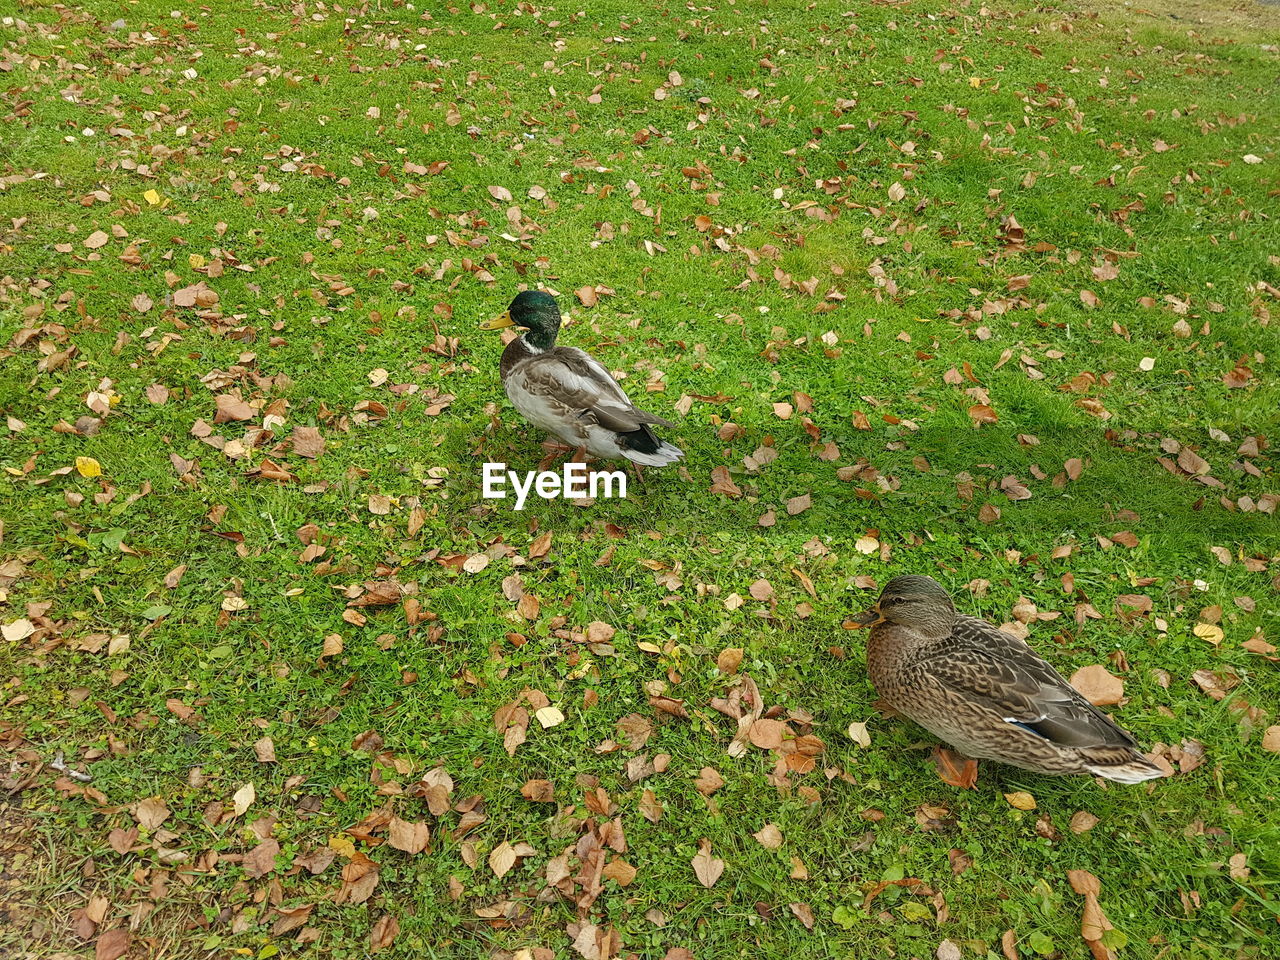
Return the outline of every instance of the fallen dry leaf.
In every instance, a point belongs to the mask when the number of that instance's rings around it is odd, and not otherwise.
[[[548,803],[554,801],[554,786],[550,781],[543,779],[530,779],[521,788],[521,795],[530,801]]]
[[[717,658],[717,668],[722,674],[733,675],[737,673],[743,659],[744,653],[743,648],[726,648],[720,652]]]
[[[370,932],[370,952],[375,953],[391,946],[400,932],[400,925],[397,919],[390,914],[384,914],[375,922]]]
[[[1111,674],[1102,665],[1091,665],[1075,671],[1070,678],[1069,684],[1096,706],[1119,704],[1123,698],[1124,686],[1122,679]]]
[[[1098,817],[1086,811],[1078,811],[1072,815],[1070,822],[1070,829],[1077,834],[1083,834],[1094,828],[1101,821]]]
[[[131,943],[131,935],[128,928],[115,928],[102,933],[99,937],[95,946],[95,960],[117,960],[127,952]]]
[[[704,838],[700,840],[699,851],[693,858],[691,863],[698,881],[706,888],[714,886],[725,870],[725,862],[712,856],[712,846],[710,841]]]
[[[1263,750],[1274,753],[1280,753],[1280,725],[1274,725],[1267,728],[1262,737],[1261,744]]]
[[[808,930],[812,930],[815,924],[815,920],[811,906],[807,903],[801,902],[794,902],[789,904],[790,909],[794,915]]]
[[[710,767],[703,767],[695,782],[695,786],[699,793],[708,797],[724,786],[725,781],[715,769]]]
[[[1027,811],[1035,809],[1037,804],[1035,799],[1031,794],[1021,791],[1004,794],[1004,798],[1009,805],[1017,809]]]
[[[777,825],[773,823],[766,823],[761,829],[752,835],[761,845],[767,849],[777,849],[783,844],[784,840],[783,835]]]
[[[975,789],[979,768],[977,760],[966,758],[944,747],[935,747],[933,754],[933,758],[938,776],[945,783],[963,789]]]
[[[412,856],[421,853],[427,849],[432,834],[427,823],[406,821],[398,817],[392,817],[389,825],[388,836],[388,843],[394,848]]]
[[[510,842],[504,841],[491,851],[488,860],[490,868],[499,879],[506,875],[515,865],[517,858],[514,848]]]

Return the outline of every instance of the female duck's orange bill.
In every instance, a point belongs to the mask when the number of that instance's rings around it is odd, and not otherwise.
[[[867,610],[848,618],[852,623],[869,628],[874,626],[884,621],[884,617],[880,611],[878,603]]]

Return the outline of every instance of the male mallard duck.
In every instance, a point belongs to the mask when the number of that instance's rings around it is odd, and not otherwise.
[[[645,466],[663,466],[683,458],[683,450],[658,438],[651,426],[673,427],[667,420],[636,408],[602,364],[580,349],[556,345],[562,317],[555,299],[546,292],[533,290],[518,294],[503,315],[480,325],[482,329],[496,329],[514,325],[528,331],[506,345],[499,368],[506,394],[518,411],[530,422],[580,450],[603,459],[623,458]]]
[[[1093,774],[1123,783],[1135,783],[1163,776],[1162,771],[1139,751],[1135,739],[1074,689],[1056,670],[1019,639],[982,620],[958,613],[948,592],[930,576],[908,575],[895,577],[886,584],[876,605],[859,619],[871,627],[867,651],[868,672],[877,691],[888,705],[971,757],[994,760],[1039,773],[1056,775]]]

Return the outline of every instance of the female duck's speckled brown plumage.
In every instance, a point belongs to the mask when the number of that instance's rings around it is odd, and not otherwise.
[[[972,758],[993,760],[1040,773],[1057,775],[1092,774],[1127,784],[1163,776],[1162,771],[1141,753],[1133,737],[1087,700],[1050,665],[1021,640],[980,619],[958,614],[947,591],[929,576],[897,576],[886,585],[876,606],[864,619],[880,619],[871,627],[867,654],[868,670],[876,690],[887,704]]]

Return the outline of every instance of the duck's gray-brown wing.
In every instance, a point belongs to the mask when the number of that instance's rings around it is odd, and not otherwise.
[[[526,391],[538,395],[550,405],[561,408],[578,419],[597,423],[609,430],[622,433],[634,431],[647,424],[672,427],[669,421],[635,407],[625,393],[603,366],[588,354],[573,347],[555,347],[520,364],[518,371]]]
[[[999,715],[1002,720],[1019,725],[1058,745],[1070,747],[1137,746],[1133,738],[1073,688],[1051,665],[1036,654],[1027,644],[984,621],[960,615],[951,638],[916,664],[917,668],[950,691]]]

